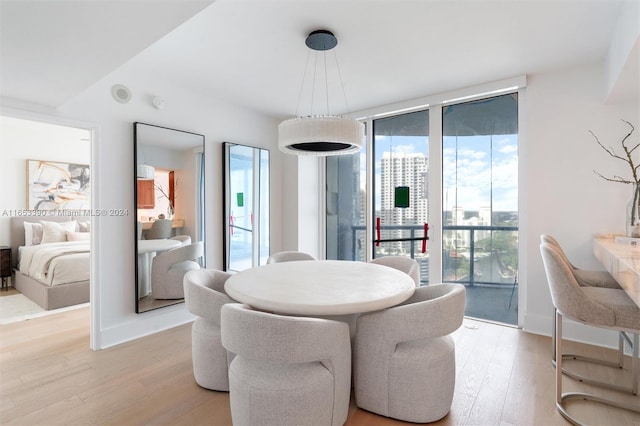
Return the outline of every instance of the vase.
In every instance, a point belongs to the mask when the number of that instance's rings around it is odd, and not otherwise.
[[[626,236],[631,237],[640,238],[640,186],[636,185],[633,185],[633,195],[631,199],[627,205],[626,224]]]
[[[166,218],[169,219],[173,219],[174,214],[174,210],[172,206],[170,204],[167,208],[167,213]]]

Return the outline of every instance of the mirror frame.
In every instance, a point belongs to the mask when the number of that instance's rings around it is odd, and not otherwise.
[[[133,215],[134,227],[134,247],[135,265],[134,269],[135,307],[135,312],[138,314],[149,312],[166,307],[184,303],[184,298],[180,299],[168,299],[148,309],[142,310],[140,304],[139,276],[140,278],[139,266],[138,243],[138,189],[137,180],[138,152],[138,146],[140,135],[140,126],[145,126],[172,132],[178,132],[183,135],[192,135],[190,136],[201,138],[203,156],[205,156],[205,136],[197,133],[141,122],[133,122],[133,162],[134,196],[134,211],[137,213]],[[196,216],[196,220],[201,223],[200,235],[193,241],[205,241],[206,230],[205,229],[206,224],[205,205],[203,198],[200,208],[200,217]],[[201,263],[201,267],[206,267],[206,243],[205,248]],[[206,186],[206,179],[203,179],[201,191],[204,193]],[[205,173],[204,160],[201,173]],[[194,210],[198,207],[196,203]]]
[[[257,252],[252,242],[252,267],[261,265],[260,258],[266,259],[270,253],[271,243],[270,239],[271,219],[271,202],[270,198],[271,188],[271,154],[269,149],[256,147],[242,144],[227,142],[222,143],[223,173],[223,251],[223,267],[225,271],[230,272],[238,271],[230,269],[231,241],[231,234],[230,230],[232,225],[229,219],[231,215],[231,177],[230,172],[231,148],[235,146],[251,149],[258,152],[261,156],[266,153],[268,166],[267,175],[268,182],[266,183],[267,193],[266,207],[268,216],[266,223],[267,229],[260,225],[265,223],[259,215],[256,221],[258,225],[252,227],[251,232],[257,231],[252,241],[262,241],[262,235],[266,233],[268,249],[266,253],[261,253],[259,246]],[[262,203],[261,198],[262,192],[259,191],[258,198],[258,208],[254,207],[254,211],[262,211]],[[261,187],[264,182],[258,177],[258,185]],[[257,262],[253,261],[257,258]]]

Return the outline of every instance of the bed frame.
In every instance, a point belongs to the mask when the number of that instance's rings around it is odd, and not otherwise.
[[[43,283],[23,274],[17,269],[18,251],[18,247],[24,246],[25,242],[24,222],[38,222],[41,220],[56,222],[61,222],[78,219],[73,217],[55,216],[48,216],[44,217],[11,217],[10,233],[12,268],[15,275],[13,280],[14,286],[20,292],[46,310],[50,310],[73,305],[89,302],[90,288],[89,280],[53,286],[49,286]]]

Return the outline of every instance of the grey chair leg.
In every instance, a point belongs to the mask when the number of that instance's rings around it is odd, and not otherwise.
[[[555,377],[556,383],[556,407],[560,414],[567,420],[574,425],[579,426],[585,425],[569,414],[566,408],[566,401],[573,400],[586,400],[618,408],[637,413],[640,413],[640,408],[628,404],[624,404],[598,397],[591,394],[580,392],[575,392],[563,393],[562,388],[562,380],[563,370],[562,365],[564,356],[562,350],[562,314],[556,310],[555,316],[554,351],[556,358],[556,373]],[[635,375],[637,382],[637,368],[638,334],[634,334],[634,355],[635,365],[632,369],[636,368]]]

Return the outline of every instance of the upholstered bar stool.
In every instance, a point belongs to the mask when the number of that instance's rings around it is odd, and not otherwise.
[[[194,376],[198,385],[211,390],[222,391],[229,391],[228,366],[233,356],[222,346],[220,334],[220,312],[223,304],[236,302],[224,292],[224,284],[231,274],[222,271],[211,269],[200,269],[187,272],[184,277],[184,293],[187,310],[198,317],[192,325],[192,357]]]
[[[551,245],[557,249],[557,253],[565,264],[569,267],[577,282],[582,287],[588,287],[609,288],[619,290],[623,290],[613,277],[606,271],[579,269],[569,260],[559,243],[555,238],[547,234],[541,234],[541,243],[546,243]],[[621,332],[619,335],[618,362],[612,362],[576,354],[563,354],[564,359],[571,359],[595,363],[612,367],[622,368],[624,356],[624,348],[625,340],[631,345],[630,341],[627,334]],[[573,379],[581,381],[585,383],[603,386],[617,390],[623,390],[637,392],[637,389],[629,389],[595,380],[583,375],[563,367],[562,372]],[[552,361],[555,366],[556,360],[555,343],[552,348]],[[555,342],[555,316],[552,331],[552,341]]]
[[[346,323],[326,319],[284,316],[253,310],[250,306],[241,304],[225,304],[221,312],[222,345],[235,356],[229,368],[230,405],[233,424],[239,426],[306,426],[341,426],[346,421],[349,407],[351,375],[351,351],[348,327]]]
[[[581,392],[563,393],[562,388],[562,365],[563,361],[562,350],[562,321],[563,317],[588,325],[633,334],[632,350],[631,387],[618,390],[630,390],[637,395],[638,383],[638,363],[640,323],[640,309],[626,294],[623,290],[580,286],[573,273],[570,266],[566,262],[557,247],[547,243],[542,243],[540,249],[555,310],[556,318],[554,340],[557,357],[556,374],[556,405],[559,412],[572,423],[578,425],[582,423],[569,414],[565,406],[565,401],[573,399],[582,399],[612,406],[635,412],[640,412],[640,407],[628,405]],[[607,386],[612,389],[616,386]]]

